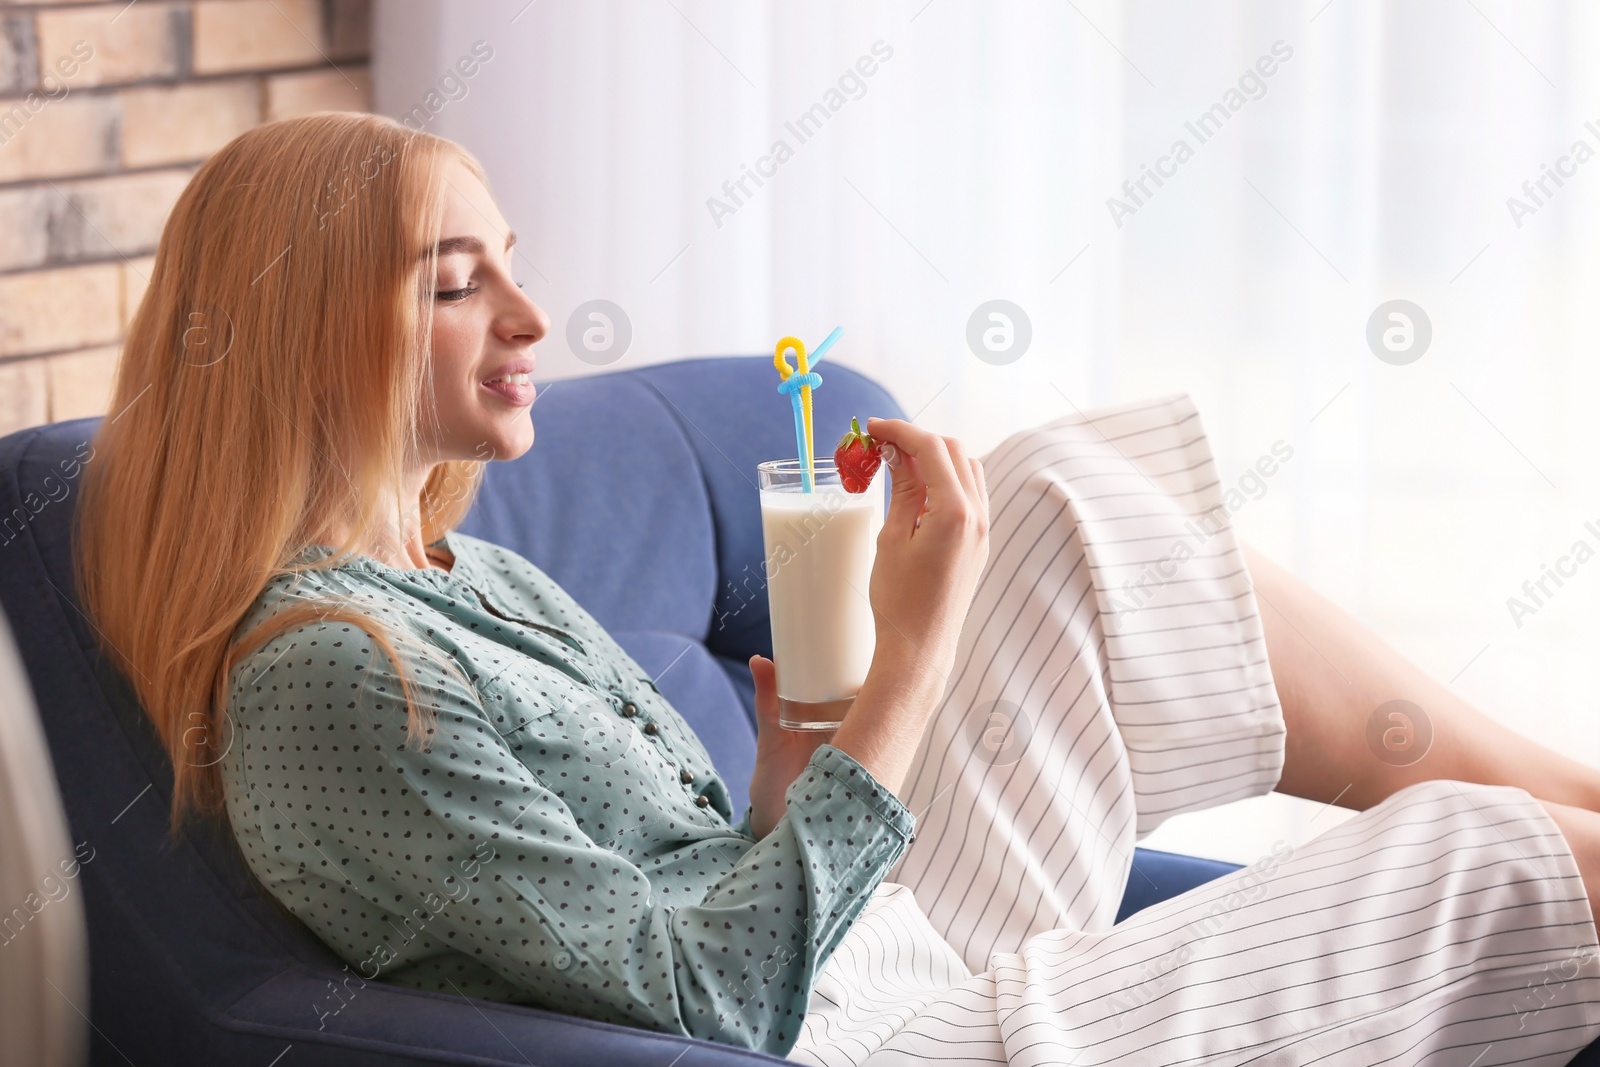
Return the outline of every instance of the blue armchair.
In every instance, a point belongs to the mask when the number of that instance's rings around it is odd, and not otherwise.
[[[88,923],[93,1064],[453,1064],[593,1067],[594,1063],[692,1067],[786,1061],[708,1042],[603,1024],[535,1009],[406,989],[375,981],[353,989],[340,985],[342,961],[256,887],[224,832],[191,832],[174,847],[166,839],[171,770],[127,685],[97,654],[92,629],[76,604],[68,547],[76,487],[58,465],[95,432],[99,420],[87,419],[20,431],[0,440],[0,596],[34,692],[73,840],[92,844],[95,857],[79,873]],[[770,649],[754,466],[793,450],[792,427],[764,356],[684,361],[546,384],[534,410],[536,441],[527,457],[492,466],[465,531],[512,548],[545,569],[615,634],[701,735],[742,812],[753,762],[755,733],[747,657]],[[1228,864],[1138,850],[1120,918],[1234,868]],[[866,377],[833,363],[816,395],[817,426],[842,427],[852,414],[901,415],[892,397]]]

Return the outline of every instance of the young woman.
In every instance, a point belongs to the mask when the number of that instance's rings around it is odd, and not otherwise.
[[[1506,731],[1430,681],[1328,602],[1234,541],[1196,412],[1182,396],[1061,419],[1015,434],[979,462],[958,441],[891,418],[867,426],[891,446],[893,493],[869,589],[878,642],[869,678],[843,725],[822,739],[777,729],[773,662],[751,658],[761,738],[749,805],[738,820],[707,752],[642,669],[548,577],[516,554],[456,532],[486,461],[516,459],[532,446],[533,349],[550,324],[512,278],[511,236],[474,161],[456,145],[371,115],[325,114],[267,124],[243,134],[204,164],[173,210],[128,341],[79,512],[79,580],[85,607],[172,754],[174,828],[191,813],[225,816],[255,877],[366,979],[511,1001],[828,1063],[1562,1063],[1600,1033],[1593,895],[1600,883],[1600,773]],[[1170,815],[1273,789],[1362,811],[1337,828],[1113,926],[1135,842]],[[1401,698],[1425,709],[1434,737],[1425,758],[1408,764],[1367,743],[1373,710]]]

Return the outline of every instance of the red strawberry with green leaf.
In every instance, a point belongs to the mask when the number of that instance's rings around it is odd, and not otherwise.
[[[882,452],[880,443],[873,437],[862,431],[857,418],[852,416],[851,429],[841,437],[834,454],[835,463],[843,486],[849,493],[862,493],[867,489],[881,462]]]

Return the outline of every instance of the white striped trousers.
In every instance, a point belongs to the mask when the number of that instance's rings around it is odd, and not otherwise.
[[[1136,842],[1171,815],[1270,791],[1280,779],[1285,731],[1253,594],[1197,413],[1184,396],[1060,419],[1013,435],[983,459],[991,501],[990,557],[963,628],[956,664],[912,766],[906,805],[918,815],[916,837],[820,973],[792,1061],[824,1065],[957,1064],[1188,1065],[1563,1064],[1600,1034],[1600,944],[1574,858],[1552,819],[1523,789],[1445,781],[1418,783],[1297,848],[1281,842],[1254,864],[1114,924]]]

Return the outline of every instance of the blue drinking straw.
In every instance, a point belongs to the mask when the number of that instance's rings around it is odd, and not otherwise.
[[[809,357],[809,362],[813,364],[820,362],[826,353],[836,342],[842,334],[842,327],[836,326]]]

